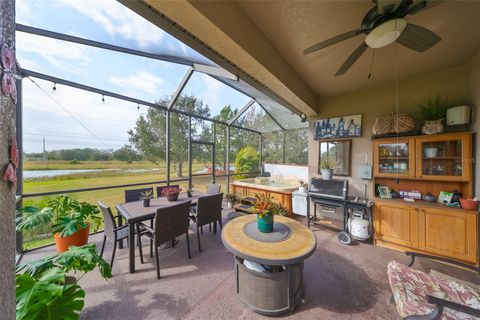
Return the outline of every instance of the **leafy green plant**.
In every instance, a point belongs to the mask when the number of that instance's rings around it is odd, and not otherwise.
[[[83,310],[85,293],[78,284],[66,284],[66,273],[58,267],[54,267],[43,273],[41,277],[37,278],[27,274],[17,274],[16,279],[16,320],[38,319],[55,320],[65,319],[68,320],[78,319],[82,308]]]
[[[79,247],[71,246],[68,251],[37,260],[25,262],[16,268],[16,302],[17,320],[38,319],[48,319],[52,320],[63,319],[78,319],[84,304],[85,291],[75,283],[87,273],[98,267],[101,274],[105,279],[112,278],[110,265],[98,255],[95,243]],[[67,282],[67,275],[69,271],[84,272],[74,283]]]
[[[253,206],[250,210],[251,212],[256,214],[261,217],[268,215],[286,215],[286,209],[279,203],[275,202],[273,197],[265,194],[256,194],[255,196],[256,200]]]
[[[38,278],[46,271],[52,268],[60,268],[67,273],[71,271],[80,271],[84,273],[80,278],[87,273],[98,267],[101,274],[105,279],[111,278],[112,277],[110,265],[98,255],[95,244],[91,243],[83,246],[70,246],[68,251],[50,256],[40,259],[26,262],[16,267],[16,273],[28,274],[33,277]]]
[[[438,120],[445,117],[448,109],[451,105],[451,102],[446,99],[445,99],[438,96],[427,99],[424,103],[418,104],[418,108],[421,115],[423,119],[428,120]]]
[[[140,199],[152,199],[153,197],[153,191],[151,190],[145,190],[145,191],[140,193],[141,197]]]
[[[236,179],[243,179],[247,177],[247,175],[238,175],[239,173],[258,172],[260,163],[259,154],[254,147],[250,145],[247,145],[238,151],[235,161],[235,169]]]
[[[335,170],[339,165],[339,163],[333,159],[327,156],[328,157],[322,157],[322,159],[320,163],[320,168],[322,169],[326,169]]]
[[[48,207],[40,208],[32,206],[25,207],[19,210],[20,214],[16,221],[18,231],[26,231],[47,225],[51,225],[53,234],[59,233],[60,237],[67,237],[84,228],[90,223],[95,232],[100,225],[101,219],[98,208],[91,204],[84,202],[80,202],[67,196],[62,195],[48,201]]]

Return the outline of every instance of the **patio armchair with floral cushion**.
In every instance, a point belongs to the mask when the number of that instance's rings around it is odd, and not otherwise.
[[[439,319],[450,320],[459,319],[463,320],[470,319],[479,319],[480,315],[480,295],[479,288],[472,287],[459,280],[450,277],[449,279],[437,276],[433,273],[428,274],[410,267],[415,263],[415,257],[420,257],[445,262],[465,268],[470,269],[478,273],[479,269],[470,265],[445,258],[410,252],[405,253],[412,258],[409,265],[402,264],[395,261],[389,262],[387,271],[389,280],[392,291],[393,297],[398,313],[402,318],[410,320],[430,320]]]

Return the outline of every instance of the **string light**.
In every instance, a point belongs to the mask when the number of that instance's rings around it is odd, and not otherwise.
[[[140,107],[138,103],[137,106],[137,110],[140,110]]]
[[[56,91],[56,83],[54,82],[52,89],[54,91]]]
[[[105,103],[105,98],[103,94],[102,97],[102,103]]]

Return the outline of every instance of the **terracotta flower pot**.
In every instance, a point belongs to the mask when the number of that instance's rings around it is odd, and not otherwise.
[[[59,233],[54,234],[54,236],[56,244],[56,251],[59,252],[63,252],[67,251],[70,246],[80,246],[84,245],[88,243],[88,239],[90,228],[90,224],[89,224],[84,228],[79,230],[70,236],[66,237],[61,237],[60,238]]]

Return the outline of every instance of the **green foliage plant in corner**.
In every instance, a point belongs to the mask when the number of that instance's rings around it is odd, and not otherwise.
[[[97,254],[96,245],[92,243],[81,247],[71,246],[68,251],[37,260],[24,262],[16,268],[16,320],[23,320],[37,319],[54,320],[60,319],[73,320],[78,319],[84,305],[85,292],[77,283],[86,273],[98,268],[103,278],[108,279],[112,277],[110,265]],[[66,275],[72,273],[76,275],[78,271],[84,273],[77,278]]]

